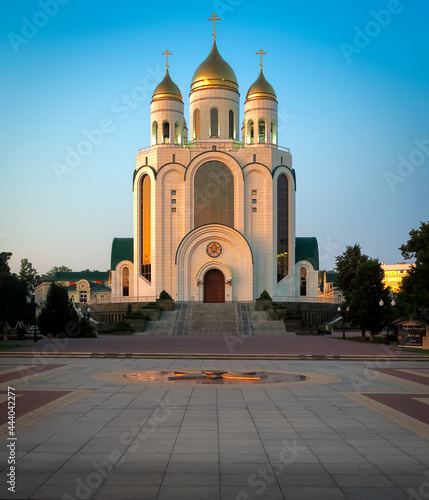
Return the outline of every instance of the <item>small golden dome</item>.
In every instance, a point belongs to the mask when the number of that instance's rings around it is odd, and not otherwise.
[[[177,100],[183,102],[181,93],[178,87],[172,80],[169,74],[168,67],[166,73],[162,81],[158,85],[155,89],[153,93],[152,100],[170,99]]]
[[[263,72],[261,67],[260,73],[257,79],[251,86],[248,91],[246,101],[256,99],[262,98],[263,99],[267,99],[276,100],[276,95],[274,90],[270,83],[265,79]]]
[[[215,40],[210,53],[210,54],[198,67],[193,76],[191,86],[191,93],[196,90],[203,88],[226,88],[234,90],[238,92],[238,84],[236,76],[232,68],[221,56],[218,51]]]

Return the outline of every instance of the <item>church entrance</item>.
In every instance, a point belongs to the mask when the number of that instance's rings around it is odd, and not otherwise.
[[[225,278],[223,274],[220,270],[216,269],[211,269],[205,274],[204,279],[204,303],[225,303]]]

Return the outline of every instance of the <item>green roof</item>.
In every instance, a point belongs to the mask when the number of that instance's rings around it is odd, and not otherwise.
[[[115,270],[116,266],[122,261],[126,260],[132,262],[133,262],[133,238],[114,238],[112,243],[111,258],[111,270]]]
[[[100,281],[104,282],[109,280],[109,271],[96,271],[92,272],[88,271],[84,271],[82,272],[58,272],[52,277],[47,278],[45,281],[50,282],[61,282],[63,281],[76,282],[82,279],[86,279],[90,282]]]
[[[313,237],[296,237],[295,258],[295,263],[302,261],[306,261],[310,262],[313,266],[315,270],[319,270],[319,255],[317,238]]]
[[[337,281],[338,273],[336,272],[326,272],[326,282],[329,283],[336,283]]]

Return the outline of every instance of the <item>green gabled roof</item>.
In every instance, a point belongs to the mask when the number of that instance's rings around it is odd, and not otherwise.
[[[118,263],[125,260],[133,262],[133,238],[114,238],[112,243],[111,258],[111,270],[115,270]]]
[[[104,282],[109,280],[109,271],[104,272],[96,271],[92,272],[88,271],[84,271],[82,272],[58,272],[52,277],[46,279],[45,281],[50,282],[61,282],[63,281],[76,282],[82,279],[87,279],[89,282],[100,281]]]
[[[315,270],[319,270],[319,255],[317,238],[313,237],[296,237],[295,256],[295,263],[302,261],[306,261],[310,262]]]
[[[336,284],[337,280],[338,274],[337,272],[326,272],[326,282],[328,283],[332,283]]]

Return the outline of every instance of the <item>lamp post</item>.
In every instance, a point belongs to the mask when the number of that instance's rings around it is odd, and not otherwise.
[[[385,341],[386,345],[389,345],[389,317],[387,317],[386,320],[386,339]],[[379,303],[379,305],[381,308],[385,307],[384,301],[381,299]],[[391,302],[391,307],[394,307],[396,304],[395,300],[393,298]]]
[[[342,296],[340,295],[338,296],[340,303],[340,304],[337,309],[337,310],[341,315],[342,313],[343,321],[343,340],[345,340],[345,321],[346,313],[348,313],[350,309],[349,309],[348,305],[346,308],[344,303],[341,302]]]

